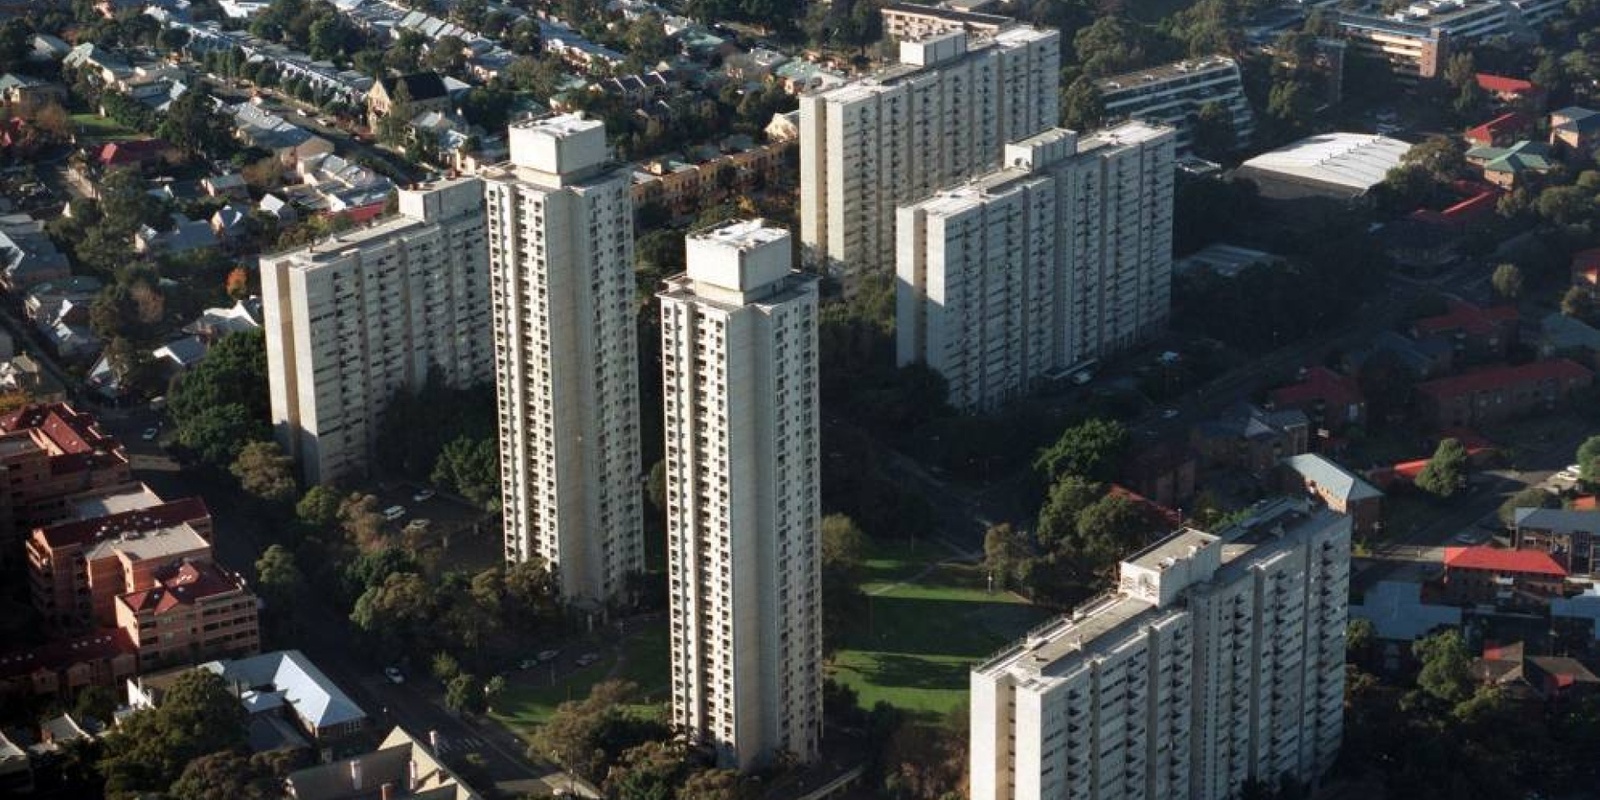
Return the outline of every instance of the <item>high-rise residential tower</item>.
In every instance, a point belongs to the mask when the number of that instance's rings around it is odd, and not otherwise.
[[[1164,331],[1170,313],[1174,138],[1171,127],[1129,122],[1079,138],[1073,131],[1053,129],[1005,146],[1005,167],[899,209],[897,265],[897,358],[901,365],[923,361],[946,377],[952,406],[989,410],[1027,390],[1036,379],[1135,346]]]
[[[1286,498],[1259,505],[1247,519],[1214,534],[1182,529],[1122,561],[1117,589],[1036,630],[971,673],[971,797],[975,800],[1042,800],[1050,798],[1177,800],[1226,800],[1238,797],[1249,779],[1276,786],[1284,777],[1310,783],[1331,768],[1342,737],[1351,519],[1303,500]]]
[[[895,208],[963,179],[999,167],[1003,144],[1043,131],[1059,122],[1059,32],[1018,25],[975,40],[960,30],[900,43],[901,63],[867,78],[800,98],[801,236],[808,258],[831,272],[886,274],[895,268]]]
[[[366,474],[384,407],[398,390],[420,388],[432,374],[449,386],[466,387],[492,376],[488,305],[489,281],[481,180],[461,177],[399,191],[399,215],[364,228],[347,231],[306,247],[260,258],[272,420],[277,439],[287,454],[299,460],[305,482],[315,484]]]
[[[628,172],[609,162],[603,123],[573,114],[516,122],[509,130],[510,162],[484,172],[500,430],[505,553],[512,563],[540,555],[557,570],[564,598],[599,603],[622,598],[628,574],[643,569],[637,347],[634,311],[632,211]]]
[[[817,756],[821,725],[821,621],[816,279],[792,270],[789,232],[752,220],[731,222],[688,237],[686,274],[670,279],[660,296],[662,321],[673,701],[673,722],[717,749],[719,763],[744,769],[784,757],[806,762]]]

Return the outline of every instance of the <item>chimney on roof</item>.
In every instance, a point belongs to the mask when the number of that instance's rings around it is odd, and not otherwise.
[[[359,791],[363,789],[363,781],[362,766],[359,759],[352,759],[349,763],[349,767],[351,783],[353,789]]]
[[[428,734],[430,749],[434,755],[438,755],[439,751],[439,734],[437,730],[430,730]]]
[[[413,758],[408,760],[408,791],[414,793],[418,791],[421,783],[419,773],[418,765],[415,759]]]
[[[393,782],[385,782],[381,787],[381,800],[394,800],[395,794],[395,787]]]

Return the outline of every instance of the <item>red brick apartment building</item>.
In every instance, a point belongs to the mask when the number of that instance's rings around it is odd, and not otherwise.
[[[93,416],[76,411],[66,403],[52,403],[25,408],[0,418],[0,467],[7,477],[0,485],[0,561],[16,550],[14,544],[27,530],[71,517],[71,501],[81,495],[134,485],[126,451],[116,439],[102,432]]]
[[[1515,366],[1493,367],[1457,376],[1438,379],[1415,386],[1419,408],[1425,420],[1437,427],[1468,427],[1505,420],[1537,411],[1549,411],[1565,406],[1574,392],[1589,387],[1593,377],[1591,371],[1568,359],[1555,359]]]

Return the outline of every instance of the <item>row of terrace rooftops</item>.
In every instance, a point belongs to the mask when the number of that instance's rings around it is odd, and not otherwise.
[[[1124,638],[1110,634],[1155,622],[1180,611],[1183,599],[1192,591],[1204,591],[1208,584],[1227,585],[1255,564],[1262,562],[1314,532],[1347,521],[1343,516],[1317,509],[1309,500],[1298,498],[1280,498],[1258,504],[1247,518],[1213,534],[1191,528],[1182,528],[1120,562],[1118,589],[1088,600],[1068,614],[1045,623],[974,670],[987,676],[1010,672],[1022,682],[1053,680],[1093,657],[1120,645]]]

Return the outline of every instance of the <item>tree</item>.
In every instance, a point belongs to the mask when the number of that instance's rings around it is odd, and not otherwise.
[[[1018,576],[1026,562],[1030,560],[1033,554],[1025,533],[1017,530],[1008,523],[998,523],[989,527],[984,537],[985,566],[1000,586],[1004,587],[1014,578]]]
[[[281,447],[274,441],[253,441],[243,446],[230,468],[231,473],[239,480],[242,488],[248,493],[271,503],[288,503],[298,495],[298,487],[293,471],[293,459],[283,453]]]
[[[358,548],[366,550],[380,546],[385,541],[382,528],[385,520],[378,509],[378,502],[375,496],[358,492],[351,494],[341,502],[337,514],[338,520],[347,540]]]
[[[1530,486],[1517,492],[1507,499],[1498,509],[1497,515],[1503,525],[1510,526],[1514,523],[1516,510],[1520,508],[1534,509],[1545,508],[1560,508],[1561,502],[1558,497],[1537,486]]]
[[[1413,164],[1420,166],[1436,181],[1443,183],[1452,181],[1463,176],[1466,171],[1465,148],[1455,137],[1432,136],[1409,149],[1401,158],[1402,165]]]
[[[1468,466],[1468,455],[1463,445],[1456,438],[1446,438],[1439,443],[1435,452],[1415,480],[1415,485],[1420,489],[1441,498],[1448,498],[1452,496],[1465,485]]]
[[[1078,130],[1089,130],[1099,127],[1104,118],[1104,104],[1094,80],[1086,76],[1080,76],[1069,84],[1062,91],[1061,105],[1063,125]]]
[[[1508,300],[1515,300],[1520,296],[1524,283],[1524,277],[1520,268],[1513,264],[1503,263],[1496,267],[1491,280],[1494,290],[1502,297]]]
[[[368,588],[357,600],[350,616],[351,621],[388,656],[413,650],[431,632],[438,607],[438,600],[428,582],[416,572],[389,574],[382,584]]]
[[[527,560],[515,563],[507,567],[504,578],[505,596],[508,603],[508,617],[528,626],[539,618],[554,613],[559,604],[559,584],[544,559],[531,555]]]
[[[225,282],[225,290],[229,297],[236,300],[242,300],[249,296],[249,273],[244,267],[237,267],[229,272]]]
[[[664,514],[667,509],[666,496],[665,463],[664,459],[659,459],[652,466],[648,474],[646,482],[646,494],[652,505],[658,513]]]
[[[17,16],[0,23],[0,72],[11,72],[17,70],[24,62],[31,51],[30,42],[34,32],[32,26],[27,19]]]
[[[684,781],[678,791],[677,800],[739,800],[742,794],[742,786],[738,773],[728,769],[706,769],[691,774]]]
[[[1458,631],[1449,629],[1417,641],[1413,645],[1413,652],[1421,663],[1416,685],[1427,695],[1452,705],[1471,697],[1474,682],[1470,667],[1470,656]]]
[[[448,652],[438,652],[433,657],[431,664],[431,673],[435,679],[447,685],[457,677],[464,673],[458,660]]]
[[[426,57],[426,64],[430,69],[447,75],[460,73],[465,64],[465,44],[459,37],[452,35],[440,36],[430,47]]]
[[[465,436],[460,436],[446,444],[440,452],[430,477],[432,481],[444,489],[461,494],[481,506],[488,507],[498,500],[500,492],[500,467],[498,443],[493,439],[476,439]]]
[[[528,757],[535,759],[552,759],[561,767],[589,780],[596,781],[604,776],[609,766],[621,753],[650,739],[657,728],[628,716],[621,708],[637,695],[637,687],[625,681],[607,680],[594,685],[587,697],[580,701],[568,701],[559,705],[543,727],[535,731]]]
[[[242,748],[245,743],[246,711],[220,675],[203,670],[192,670],[182,674],[168,687],[161,705],[152,710],[139,711],[125,718],[105,739],[105,754],[99,766],[106,779],[105,791],[110,795],[165,791],[177,781],[189,763],[204,755]]]
[[[1575,186],[1565,185],[1553,185],[1540,192],[1535,203],[1535,209],[1540,216],[1558,225],[1575,225],[1588,220],[1596,210],[1595,196]]]
[[[1045,479],[1053,482],[1064,474],[1073,474],[1096,479],[1108,478],[1127,444],[1128,436],[1127,429],[1118,421],[1092,418],[1065,430],[1053,445],[1042,451],[1035,460],[1033,466]]]
[[[232,751],[222,751],[202,756],[189,763],[168,793],[175,800],[273,800],[281,796],[283,780],[296,765],[298,757],[288,751],[271,751],[248,756]]]
[[[1149,38],[1142,26],[1135,22],[1115,15],[1105,15],[1098,18],[1090,25],[1078,31],[1071,42],[1077,59],[1087,77],[1099,78],[1137,68],[1147,62]]]
[[[170,103],[155,132],[188,155],[202,154],[212,157],[221,157],[231,152],[234,142],[231,123],[212,104],[210,94],[200,91],[188,91]]]
[[[284,617],[288,615],[304,595],[307,588],[306,579],[297,564],[293,553],[281,545],[275,544],[268,547],[255,563],[257,592],[266,602],[268,609],[282,609]]]
[[[1056,551],[1076,537],[1079,516],[1085,509],[1097,501],[1105,492],[1102,485],[1073,474],[1062,475],[1052,486],[1047,499],[1040,513],[1036,533],[1041,546],[1048,551]]]
[[[446,685],[445,703],[447,708],[458,713],[481,711],[483,707],[483,693],[477,677],[469,673],[461,673],[452,678]]]
[[[1347,635],[1346,639],[1347,651],[1353,653],[1362,653],[1375,642],[1376,634],[1375,628],[1371,620],[1364,618],[1351,618],[1347,625]]]
[[[247,443],[268,440],[270,432],[264,420],[252,416],[248,408],[238,403],[230,403],[205,409],[180,423],[177,428],[177,442],[192,451],[204,462],[215,465],[230,464],[238,457]]]
[[[508,688],[508,683],[504,676],[496,675],[488,680],[484,686],[483,695],[485,708],[492,711],[496,708]]]
[[[866,537],[851,518],[842,514],[831,514],[824,517],[821,522],[821,552],[823,569],[834,568],[852,572],[859,568],[866,546]]]
[[[1585,440],[1576,451],[1575,460],[1579,467],[1580,478],[1587,482],[1600,482],[1600,436],[1592,436]]]
[[[1085,572],[1098,573],[1113,565],[1123,556],[1143,545],[1156,526],[1142,507],[1126,496],[1108,494],[1082,510],[1078,516],[1076,536],[1066,554],[1077,562]]]
[[[1562,297],[1560,306],[1562,314],[1582,320],[1588,319],[1594,313],[1594,305],[1588,292],[1581,287],[1573,286],[1568,289]]]
[[[221,406],[239,405],[247,418],[265,423],[269,413],[268,400],[270,395],[266,374],[266,351],[264,334],[260,331],[230,333],[213,345],[202,362],[180,377],[169,396],[169,411],[180,430],[190,421]]]
[[[675,789],[681,781],[685,767],[685,754],[680,744],[665,742],[646,742],[624,752],[618,763],[608,774],[603,787],[605,796],[614,800],[672,800]]]
[[[309,488],[296,505],[296,516],[302,523],[315,528],[324,529],[331,528],[338,520],[339,508],[345,497],[337,488],[326,484],[319,484]]]
[[[1237,140],[1231,111],[1222,103],[1215,101],[1210,101],[1202,105],[1196,114],[1191,126],[1194,152],[1201,157],[1212,160],[1220,160],[1226,158],[1235,149]]]

